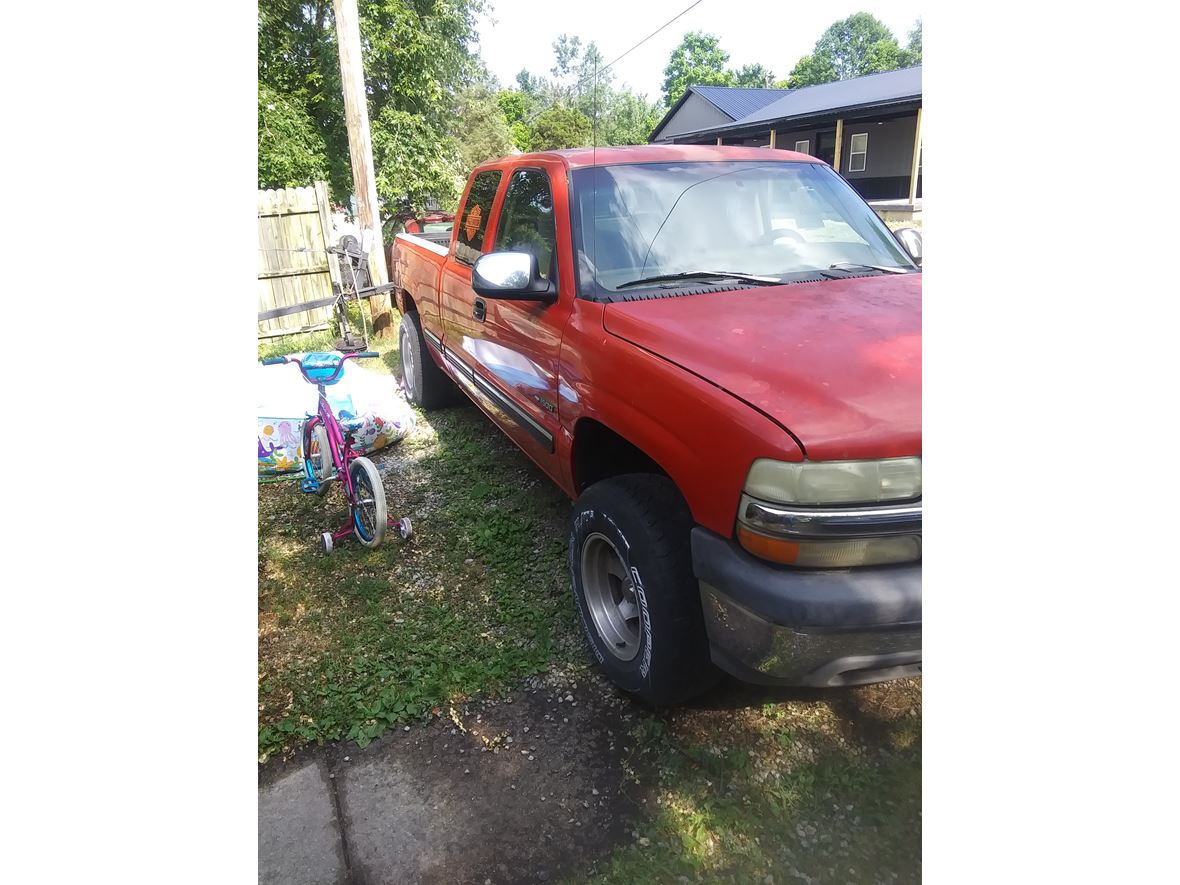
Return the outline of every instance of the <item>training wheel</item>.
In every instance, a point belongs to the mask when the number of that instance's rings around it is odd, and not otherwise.
[[[321,536],[321,544],[324,555],[332,552],[333,548],[333,540],[331,532],[324,532]]]
[[[399,520],[398,525],[399,534],[404,541],[412,537],[413,529],[411,521],[408,517],[404,517]]]

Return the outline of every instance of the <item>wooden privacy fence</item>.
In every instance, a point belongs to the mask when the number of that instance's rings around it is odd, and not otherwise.
[[[339,286],[339,268],[326,251],[331,243],[332,229],[326,182],[316,182],[314,186],[258,191],[258,313],[332,297],[334,284]],[[331,306],[326,306],[259,321],[258,336],[262,338],[326,328],[332,317]]]

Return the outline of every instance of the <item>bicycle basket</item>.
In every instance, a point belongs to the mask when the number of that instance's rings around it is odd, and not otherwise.
[[[309,352],[302,359],[301,371],[307,381],[313,383],[329,385],[337,383],[343,376],[343,371],[334,378],[332,376],[338,371],[342,358],[340,354],[331,352]]]

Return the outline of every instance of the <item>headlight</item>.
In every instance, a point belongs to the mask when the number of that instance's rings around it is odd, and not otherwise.
[[[739,510],[736,534],[739,545],[757,557],[785,565],[814,568],[842,568],[914,562],[921,560],[921,457],[889,458],[891,459],[792,463],[765,459],[755,461],[749,472]]]
[[[921,457],[904,457],[878,460],[785,462],[767,459],[757,459],[749,470],[745,490],[756,498],[777,503],[822,505],[827,504],[868,504],[921,498]]]

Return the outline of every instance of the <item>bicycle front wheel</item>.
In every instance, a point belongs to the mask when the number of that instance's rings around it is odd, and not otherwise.
[[[322,496],[327,490],[329,481],[335,476],[328,435],[321,419],[313,417],[305,422],[303,430],[303,447],[304,473],[309,480],[313,479],[317,485],[316,493]]]
[[[366,547],[374,548],[380,545],[384,538],[387,526],[387,511],[384,489],[378,470],[370,460],[364,457],[358,457],[349,464],[349,475],[353,489],[353,499],[350,503],[355,533],[359,541]]]

